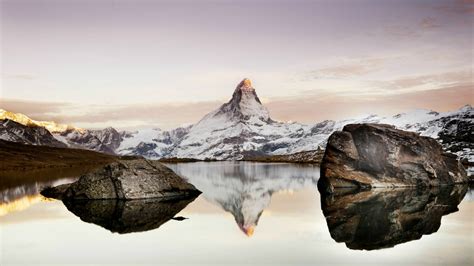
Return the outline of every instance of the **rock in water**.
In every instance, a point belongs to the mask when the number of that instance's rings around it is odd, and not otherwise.
[[[177,175],[170,169],[158,162],[144,159],[124,159],[111,163],[100,169],[91,173],[81,176],[77,182],[47,189],[42,192],[44,196],[63,199],[122,199],[127,200],[138,199],[161,198],[178,198],[197,195],[201,193],[192,185]]]
[[[376,124],[351,124],[345,126],[342,131],[336,131],[329,138],[321,166],[321,177],[317,184],[321,192],[331,193],[337,188],[354,188],[424,186],[437,186],[468,182],[466,171],[457,159],[455,155],[443,152],[441,145],[434,139],[421,136],[416,133],[399,130],[390,125]]]

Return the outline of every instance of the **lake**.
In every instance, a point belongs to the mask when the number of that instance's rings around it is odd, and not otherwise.
[[[326,264],[421,265],[469,265],[474,263],[474,190],[466,186],[458,186],[439,189],[411,190],[401,189],[365,191],[356,194],[344,193],[332,196],[321,196],[317,189],[319,170],[317,166],[290,164],[275,164],[244,162],[200,162],[167,165],[203,192],[195,199],[176,201],[99,201],[75,204],[45,198],[39,195],[41,188],[74,181],[82,170],[12,173],[0,180],[0,265],[24,264],[28,265],[113,264],[135,265],[140,264],[165,265],[305,265]]]

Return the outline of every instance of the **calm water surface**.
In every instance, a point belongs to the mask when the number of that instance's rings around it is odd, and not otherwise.
[[[0,265],[39,265],[99,264],[208,265],[263,265],[369,264],[402,265],[472,265],[474,261],[474,212],[473,191],[466,187],[457,187],[439,190],[422,191],[404,190],[376,191],[321,198],[316,186],[319,175],[319,167],[284,164],[272,164],[241,162],[215,162],[173,164],[169,166],[203,192],[197,199],[177,202],[143,201],[129,202],[102,201],[79,204],[64,204],[60,201],[46,199],[37,194],[43,187],[74,181],[75,173],[19,173],[0,180]]]

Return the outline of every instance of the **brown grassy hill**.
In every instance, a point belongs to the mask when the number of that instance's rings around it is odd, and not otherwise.
[[[103,164],[110,162],[119,158],[114,156],[87,150],[75,149],[28,145],[0,140],[0,172],[26,170],[31,170],[49,168],[58,168],[85,167]]]

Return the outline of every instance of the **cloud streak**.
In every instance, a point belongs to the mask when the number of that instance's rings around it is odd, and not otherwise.
[[[268,102],[267,106],[274,118],[284,121],[291,120],[306,123],[311,123],[328,119],[340,120],[367,114],[390,115],[411,110],[416,106],[416,108],[430,109],[438,111],[447,111],[456,109],[466,104],[474,105],[474,97],[473,88],[471,84],[459,85],[445,87],[440,89],[412,92],[394,95],[364,96],[342,96],[335,94],[330,94],[318,95],[275,100]]]
[[[2,77],[0,107],[29,115],[38,120],[53,120],[85,127],[132,127],[144,125],[166,128],[197,122],[204,114],[216,108],[230,96],[235,85],[244,77],[252,78],[259,95],[268,106],[275,119],[312,122],[328,118],[346,118],[361,112],[381,112],[430,106],[438,111],[473,101],[467,90],[472,87],[472,43],[473,1],[444,0],[382,1],[373,0],[353,1],[280,1],[234,1],[230,4],[211,1],[180,3],[157,1],[111,1],[76,1],[72,4],[65,1],[2,1]],[[427,106],[425,101],[440,104]],[[437,101],[431,95],[443,97]]]
[[[440,5],[435,6],[435,9],[441,11],[449,13],[460,14],[474,14],[474,1],[470,0],[450,0],[452,1],[447,1]]]
[[[316,79],[325,78],[340,78],[364,75],[381,69],[385,59],[381,58],[369,58],[365,59],[353,60],[333,66],[324,67],[306,74],[308,78]]]
[[[37,120],[49,120],[81,126],[88,127],[101,127],[112,126],[120,128],[137,127],[145,126],[150,127],[172,128],[178,126],[197,122],[205,114],[218,107],[221,103],[217,101],[161,104],[141,104],[119,105],[76,105],[69,103],[58,103],[27,101],[23,101],[7,99],[0,100],[0,108],[19,113],[23,113]]]
[[[13,75],[5,75],[7,79],[8,78],[13,79],[24,80],[29,81],[37,79],[37,77],[33,75],[27,74],[15,74]]]
[[[73,106],[73,104],[68,103],[48,102],[26,101],[22,100],[8,99],[0,99],[0,108],[10,111],[19,112],[23,113],[35,118],[43,118],[49,114],[59,113],[66,108]]]
[[[421,28],[424,29],[432,29],[441,27],[441,26],[435,18],[431,17],[427,17],[423,19],[422,20],[420,23]]]
[[[414,92],[420,90],[426,90],[431,91],[440,88],[450,86],[472,86],[472,76],[471,72],[466,70],[467,71],[457,71],[440,73],[434,74],[403,77],[396,79],[384,81],[374,81],[372,85],[383,89],[382,93],[393,93]]]

